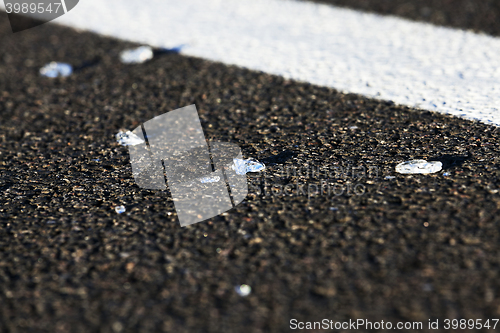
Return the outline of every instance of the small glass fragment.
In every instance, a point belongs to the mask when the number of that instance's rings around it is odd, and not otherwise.
[[[115,209],[116,213],[120,214],[125,212],[126,210],[126,208],[123,205],[115,207]]]
[[[43,76],[51,78],[62,77],[66,77],[71,75],[73,71],[73,69],[71,65],[66,63],[55,62],[51,62],[43,66],[40,70],[40,74]]]
[[[432,161],[428,162],[424,160],[411,160],[398,164],[396,167],[396,172],[403,174],[426,174],[439,172],[442,168],[442,163],[438,161]]]
[[[218,182],[220,181],[220,177],[218,176],[208,176],[200,179],[200,182],[203,183],[211,183]]]
[[[238,295],[244,297],[248,296],[251,292],[251,287],[245,284],[241,284],[243,285],[237,286],[236,285],[235,290]]]
[[[143,46],[136,48],[123,51],[120,54],[120,59],[122,63],[129,64],[138,64],[143,63],[153,58],[153,51],[151,47],[147,46]]]
[[[387,180],[391,180],[397,178],[394,176],[386,176],[385,179]]]
[[[144,143],[145,141],[140,138],[132,132],[130,131],[126,131],[120,130],[116,135],[116,139],[119,144],[123,146],[137,145],[140,144]]]
[[[448,172],[444,172],[443,175],[444,176],[446,177],[450,175],[450,173]]]
[[[249,172],[259,172],[265,170],[265,165],[256,160],[252,158],[248,159],[233,159],[233,163],[232,167],[238,175],[244,175]]]

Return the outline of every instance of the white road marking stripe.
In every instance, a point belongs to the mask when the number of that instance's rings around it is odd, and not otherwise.
[[[233,64],[323,86],[334,87],[341,91],[362,94],[369,97],[394,101],[399,104],[481,120],[486,123],[500,125],[500,38],[419,23],[307,2],[279,0],[150,0],[146,2],[130,0],[83,0],[67,14],[57,19],[58,23],[106,35],[159,47],[175,47],[187,43],[182,53],[229,64]]]

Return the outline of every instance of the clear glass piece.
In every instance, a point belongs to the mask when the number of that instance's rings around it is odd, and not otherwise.
[[[242,159],[236,158],[234,159],[233,160],[233,165],[232,167],[235,172],[239,175],[245,175],[246,173],[253,172],[259,172],[265,170],[265,164],[261,163],[255,159],[252,158],[248,159]]]
[[[126,210],[126,208],[123,205],[115,207],[115,209],[116,213],[120,214],[125,212]]]
[[[153,50],[151,47],[147,46],[143,46],[136,48],[123,51],[120,54],[120,59],[122,63],[129,64],[138,64],[143,63],[153,58]]]
[[[220,177],[218,176],[208,176],[200,179],[200,182],[203,183],[211,183],[218,182],[220,181]]]
[[[240,296],[245,297],[249,295],[250,295],[252,289],[251,288],[251,287],[245,284],[241,284],[243,285],[237,286],[235,288],[236,293]]]
[[[116,139],[119,144],[123,146],[138,145],[146,142],[141,138],[132,132],[130,131],[126,131],[120,130],[116,135]]]
[[[423,160],[411,160],[398,164],[396,167],[396,172],[403,174],[425,174],[434,173],[438,172],[442,170],[442,163],[438,161],[430,161],[430,162]]]
[[[65,77],[69,76],[73,73],[73,69],[71,65],[66,63],[55,62],[51,62],[43,66],[40,70],[40,74],[43,76],[51,78],[61,77]]]

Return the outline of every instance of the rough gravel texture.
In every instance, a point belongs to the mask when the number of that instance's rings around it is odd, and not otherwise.
[[[164,54],[147,63],[135,66],[120,65],[117,54],[131,44],[48,24],[13,35],[6,20],[0,20],[0,332],[288,332],[290,320],[345,320],[362,318],[389,321],[424,321],[433,318],[500,318],[500,235],[499,230],[500,142],[498,129],[481,124],[403,107],[272,76],[175,54]],[[250,193],[244,203],[210,221],[180,228],[168,192],[143,190],[134,185],[127,148],[117,145],[114,136],[121,128],[130,129],[157,115],[193,103],[197,105],[207,139],[238,143],[246,157],[256,157],[268,164],[264,176],[249,176]],[[363,195],[313,196],[281,196],[257,190],[267,184],[321,184],[322,180],[330,184],[363,184]],[[359,179],[349,175],[320,176],[279,174],[280,169],[307,166],[326,168],[375,165],[379,172]],[[443,171],[432,175],[397,175],[393,169],[398,162],[418,158],[443,161]],[[40,76],[37,69],[53,59],[84,67],[68,78],[51,80]],[[233,288],[243,283],[252,287],[252,294],[241,298]],[[115,206],[125,205],[126,213],[116,214]]]

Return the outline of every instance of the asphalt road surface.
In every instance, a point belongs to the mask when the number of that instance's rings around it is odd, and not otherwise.
[[[306,321],[362,319],[389,322],[422,322],[426,332],[428,320],[439,319],[442,332],[445,319],[491,319],[500,318],[500,240],[498,211],[500,207],[499,132],[495,127],[361,97],[265,74],[172,53],[163,54],[144,64],[129,66],[119,63],[117,54],[133,44],[49,24],[16,34],[11,33],[5,13],[0,14],[0,332],[288,332],[291,319]],[[243,204],[220,216],[181,229],[168,192],[144,190],[134,184],[127,148],[117,144],[114,135],[121,129],[132,129],[152,117],[191,104],[196,104],[207,139],[238,143],[244,155],[266,162],[267,170],[261,175],[249,175],[250,192]],[[429,175],[401,175],[394,172],[396,163],[417,158],[443,162],[443,171]],[[69,62],[78,68],[69,78],[50,79],[39,76],[38,69],[52,60]],[[335,188],[336,193],[309,193],[296,189],[325,185]],[[252,288],[249,296],[240,296],[234,288],[244,283]],[[278,190],[288,183],[297,190],[282,194]],[[123,204],[127,212],[118,215],[113,208]],[[367,173],[357,171],[352,175],[352,167],[366,168]]]

